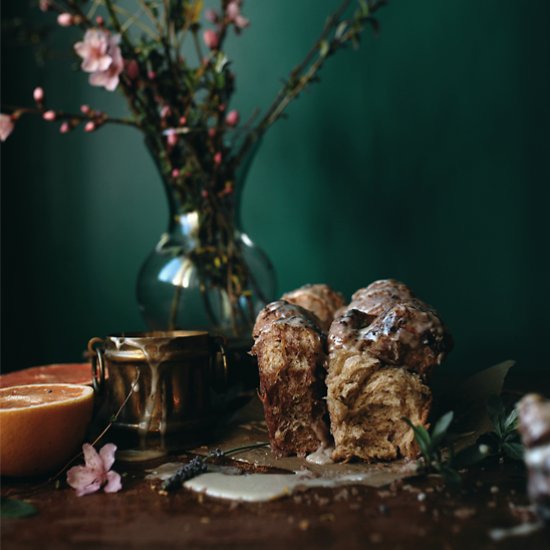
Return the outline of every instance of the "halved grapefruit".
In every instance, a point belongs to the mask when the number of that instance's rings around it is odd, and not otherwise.
[[[15,386],[0,389],[0,474],[8,476],[30,476],[48,473],[62,466],[77,452],[92,418],[94,393],[92,388],[88,386],[69,384],[36,384]]]

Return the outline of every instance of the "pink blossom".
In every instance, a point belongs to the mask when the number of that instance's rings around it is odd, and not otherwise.
[[[90,85],[103,87],[110,91],[114,91],[119,83],[119,76],[124,68],[124,63],[119,46],[120,39],[120,35],[111,35],[108,31],[101,29],[90,29],[85,32],[84,41],[76,43],[74,47],[75,51],[83,60],[81,67],[85,72],[92,73],[89,78]]]
[[[241,15],[240,11],[242,3],[240,0],[232,0],[227,6],[226,11],[226,15],[229,21],[233,23],[238,30],[245,28],[249,25],[249,20]]]
[[[0,141],[4,142],[9,136],[12,132],[14,128],[14,124],[11,116],[4,114],[0,114]]]
[[[227,114],[226,119],[226,124],[229,126],[235,126],[238,124],[240,116],[239,117],[239,112],[236,110],[232,110]]]
[[[220,165],[222,162],[222,156],[221,152],[216,152],[214,156],[214,162],[216,165]]]
[[[56,115],[55,111],[51,110],[47,110],[49,111],[44,112],[42,116],[43,119],[47,121],[53,121],[55,120],[57,115]]]
[[[208,29],[204,31],[203,35],[203,39],[207,47],[211,49],[215,49],[218,47],[219,43],[219,38],[218,34],[214,31],[210,29]]]
[[[80,110],[83,114],[87,114],[90,113],[91,109],[90,108],[87,104],[82,104],[80,108]]]
[[[72,14],[68,13],[60,13],[57,18],[57,22],[60,26],[67,27],[73,25],[74,21]]]
[[[101,16],[97,16],[96,19],[96,23],[99,27],[103,27],[105,22],[103,17]]]
[[[84,131],[87,132],[92,132],[96,130],[96,123],[93,121],[89,121],[85,124],[84,129]]]
[[[44,99],[44,92],[43,88],[40,87],[36,87],[33,92],[33,97],[36,103],[42,103]]]
[[[180,170],[176,168],[174,168],[171,173],[172,177],[175,179],[179,177],[180,175]]]
[[[211,139],[215,137],[216,133],[216,129],[214,128],[209,128],[208,131],[208,135]]]
[[[179,124],[183,126],[185,126],[187,122],[187,118],[185,116],[181,116],[179,120]]]
[[[92,445],[86,443],[82,446],[85,462],[85,466],[76,466],[70,469],[67,473],[67,483],[77,491],[76,495],[81,496],[98,491],[103,485],[105,493],[112,493],[117,492],[122,488],[120,474],[110,470],[115,460],[115,452],[117,448],[114,444],[105,444],[98,453]]]
[[[65,121],[61,124],[59,129],[60,133],[64,134],[69,132],[71,129],[71,127],[69,123]]]
[[[51,7],[51,3],[50,0],[39,0],[39,9],[44,12],[45,12],[49,11]]]

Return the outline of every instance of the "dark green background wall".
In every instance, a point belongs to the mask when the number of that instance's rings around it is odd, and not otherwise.
[[[277,124],[265,140],[252,168],[244,197],[243,218],[245,229],[269,254],[277,269],[281,292],[305,283],[326,281],[348,294],[378,277],[400,277],[439,309],[455,335],[456,346],[449,368],[471,371],[513,357],[523,369],[549,369],[546,347],[549,322],[548,214],[550,99],[550,4],[545,0],[392,1],[380,14],[382,33],[375,39],[369,31],[359,52],[349,51],[331,60],[322,74],[322,81],[289,109],[290,118]],[[79,360],[89,336],[142,328],[134,296],[135,278],[140,264],[166,226],[166,207],[159,180],[137,133],[123,128],[108,127],[90,136],[79,131],[62,137],[55,127],[34,119],[22,122],[2,150],[2,369],[6,371],[42,363]],[[334,1],[247,0],[245,7],[253,26],[231,44],[238,80],[237,106],[246,114],[269,103],[282,78],[309,47]],[[2,53],[2,90],[4,103],[30,103],[33,86],[43,84],[53,105],[75,110],[82,102],[119,112],[123,104],[112,94],[87,87],[85,74],[70,71],[70,57],[36,70],[28,51],[5,46]],[[4,17],[22,9],[19,2],[3,2]],[[80,33],[63,30],[69,44]]]

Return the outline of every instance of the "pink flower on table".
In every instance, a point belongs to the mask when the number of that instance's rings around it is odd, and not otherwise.
[[[72,488],[76,489],[76,496],[83,496],[98,491],[103,485],[105,493],[112,493],[117,492],[122,488],[120,474],[110,470],[115,460],[115,452],[117,448],[114,444],[105,444],[98,453],[91,444],[83,444],[83,451],[85,462],[85,466],[76,466],[70,469],[67,473],[67,482]]]
[[[119,46],[120,39],[120,35],[112,35],[107,31],[103,29],[88,29],[85,34],[83,41],[75,44],[74,48],[76,52],[83,60],[81,65],[81,69],[86,72],[92,73],[89,78],[90,85],[104,87],[110,91],[114,91],[118,85],[119,81],[119,76],[122,72],[124,68],[124,63]]]
[[[219,39],[218,34],[214,31],[210,29],[206,30],[205,30],[203,34],[203,38],[204,42],[208,48],[212,49],[216,49],[219,43]]]
[[[4,114],[0,114],[0,141],[4,142],[9,136],[12,132],[14,128],[14,124],[11,116]]]

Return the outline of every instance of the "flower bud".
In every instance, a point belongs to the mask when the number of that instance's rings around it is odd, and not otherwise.
[[[221,152],[216,152],[214,156],[214,163],[219,166],[222,162],[222,156]]]
[[[84,114],[89,114],[91,110],[89,106],[85,104],[83,104],[82,106],[81,104],[80,111]]]
[[[236,126],[239,122],[240,116],[239,117],[239,112],[236,110],[232,110],[227,114],[226,119],[226,124],[231,127],[232,127]]]
[[[87,132],[92,132],[96,130],[96,123],[93,121],[89,121],[85,124],[84,129],[84,131]]]
[[[73,25],[74,21],[72,14],[68,13],[60,13],[57,18],[57,22],[60,26],[65,27],[67,27]]]
[[[172,177],[175,179],[179,177],[180,175],[180,170],[178,168],[174,168],[171,173]]]
[[[36,103],[40,104],[43,102],[44,98],[44,92],[43,88],[39,87],[36,87],[33,92],[33,97]]]
[[[173,147],[177,144],[178,140],[178,135],[174,132],[173,131],[167,134],[167,142],[169,146]]]
[[[203,35],[203,39],[206,46],[210,49],[215,49],[218,47],[219,43],[219,38],[218,34],[214,31],[210,29],[208,29],[204,31]]]
[[[55,111],[51,110],[47,110],[49,111],[44,112],[42,116],[43,119],[47,121],[53,121],[56,119],[56,115]]]
[[[126,73],[131,80],[136,80],[139,76],[139,67],[137,61],[133,59],[129,61],[128,62],[126,66]]]
[[[212,140],[215,137],[216,133],[216,129],[214,128],[209,128],[208,131],[208,135]]]
[[[61,124],[59,129],[60,133],[64,134],[69,132],[71,129],[71,127],[69,123],[65,121]]]

